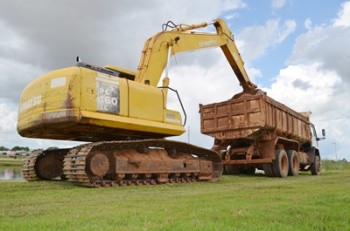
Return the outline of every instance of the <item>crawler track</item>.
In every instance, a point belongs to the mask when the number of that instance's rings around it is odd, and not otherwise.
[[[119,141],[97,142],[79,146],[71,149],[65,157],[63,171],[67,179],[75,185],[91,187],[119,186],[130,185],[142,185],[172,183],[181,183],[205,180],[215,181],[218,180],[222,173],[222,163],[218,154],[212,151],[185,143],[175,141],[163,140],[141,140],[139,141]],[[194,163],[208,167],[208,162],[211,166],[209,172],[201,172],[188,170],[180,171],[172,171],[166,172],[162,166],[162,159],[158,159],[148,160],[147,154],[149,148],[154,150],[150,152],[166,152],[171,154],[167,158],[169,163],[175,162],[190,165]],[[124,162],[130,166],[135,164],[135,172],[131,171],[118,171],[116,165]],[[96,153],[97,164],[90,169],[89,165],[92,153]],[[140,165],[147,166],[153,165],[147,170],[139,170]],[[98,176],[90,173],[92,172],[103,172]],[[134,150],[141,150],[136,155],[131,153]],[[136,158],[142,156],[141,162]],[[198,157],[199,158],[193,158],[192,154]],[[154,161],[161,164],[157,166]],[[108,165],[108,170],[103,167]],[[103,155],[108,157],[99,157]],[[129,158],[134,156],[135,159]],[[142,163],[147,161],[147,164]]]
[[[38,152],[33,153],[28,157],[26,159],[23,164],[22,170],[23,176],[23,178],[27,181],[34,181],[39,180],[39,178],[36,173],[35,168],[35,164],[38,157],[39,156],[43,153],[42,151],[38,151]]]
[[[49,180],[53,179],[58,178],[64,179],[63,170],[63,161],[64,157],[70,149],[55,149],[57,150],[52,150],[38,151],[33,153],[24,161],[22,169],[23,176],[26,181]]]

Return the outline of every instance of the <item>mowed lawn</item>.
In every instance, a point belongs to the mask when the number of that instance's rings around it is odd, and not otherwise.
[[[336,163],[335,166],[324,165],[322,176],[312,176],[308,173],[302,173],[298,177],[276,178],[271,178],[260,175],[223,176],[220,181],[213,183],[196,183],[150,186],[135,186],[108,188],[92,188],[76,187],[67,182],[48,182],[0,181],[0,230],[294,230],[350,230],[350,168],[349,163]]]

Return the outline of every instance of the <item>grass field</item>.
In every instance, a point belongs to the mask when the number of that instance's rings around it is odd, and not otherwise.
[[[148,186],[136,186],[92,189],[72,186],[69,182],[44,182],[4,181],[0,182],[0,230],[294,230],[350,230],[350,163],[343,163],[329,161],[323,164],[323,174],[319,176],[312,176],[308,173],[302,174],[297,177],[277,178],[269,178],[262,175],[246,176],[223,176],[220,181],[213,183],[200,183]]]
[[[0,165],[7,166],[15,165],[19,166],[23,165],[23,161],[28,157],[24,156],[16,156],[16,159],[13,158],[5,155],[0,155]]]

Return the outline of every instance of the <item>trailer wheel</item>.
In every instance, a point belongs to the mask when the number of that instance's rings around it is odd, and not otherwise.
[[[290,176],[295,176],[299,175],[299,162],[298,153],[296,151],[292,150],[288,150],[287,153],[289,165],[289,169],[288,174]]]
[[[276,150],[276,158],[274,162],[273,161],[272,169],[275,177],[283,177],[281,178],[287,177],[289,169],[288,158],[286,153],[285,150]]]
[[[316,155],[315,154],[314,161],[311,165],[311,167],[310,165],[312,175],[320,175],[321,169],[321,163],[320,156]]]
[[[265,173],[266,176],[270,177],[274,177],[274,175],[272,169],[272,164],[263,164],[263,169]]]

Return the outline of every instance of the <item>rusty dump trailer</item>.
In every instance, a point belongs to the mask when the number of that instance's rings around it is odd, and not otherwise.
[[[221,155],[224,165],[224,170],[226,174],[250,173],[254,173],[256,168],[264,170],[267,176],[284,177],[288,175],[298,175],[300,170],[311,170],[312,174],[317,175],[320,173],[320,153],[317,146],[317,141],[321,138],[317,138],[314,126],[309,122],[309,113],[299,113],[267,96],[265,92],[258,90],[255,94],[243,93],[235,95],[232,99],[223,102],[206,105],[200,105],[201,123],[201,133],[215,138],[214,145],[212,149]]]

